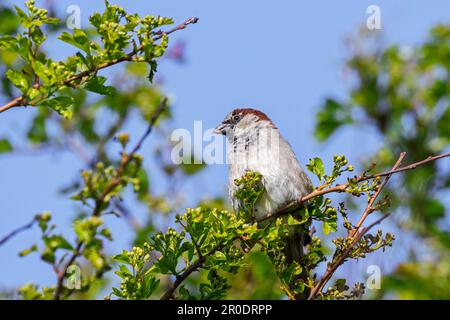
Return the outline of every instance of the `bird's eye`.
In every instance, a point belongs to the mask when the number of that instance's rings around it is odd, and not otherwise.
[[[233,118],[234,122],[237,122],[241,119],[240,115],[234,115]]]

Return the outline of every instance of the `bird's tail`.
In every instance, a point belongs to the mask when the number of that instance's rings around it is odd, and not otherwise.
[[[304,253],[303,249],[304,235],[303,231],[296,228],[292,228],[289,232],[289,234],[286,240],[286,260],[288,265],[294,262],[300,263]]]
[[[291,265],[293,262],[297,262],[301,266],[303,266],[302,262],[304,253],[303,246],[309,243],[311,239],[308,233],[303,230],[299,228],[292,228],[289,232],[289,234],[286,240],[286,258],[287,266]],[[306,268],[302,268],[301,274],[297,275],[295,279],[292,279],[290,287],[291,290],[296,287],[296,282],[302,281],[306,281],[308,278],[308,272]],[[301,294],[295,294],[295,299],[307,299],[309,292],[306,286],[305,289]]]

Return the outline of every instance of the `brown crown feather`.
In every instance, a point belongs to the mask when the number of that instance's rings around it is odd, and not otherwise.
[[[259,118],[259,120],[264,120],[269,122],[273,124],[270,118],[264,113],[258,110],[250,108],[245,108],[239,109],[240,108],[233,110],[233,114],[241,114],[244,116],[248,114],[252,114]]]

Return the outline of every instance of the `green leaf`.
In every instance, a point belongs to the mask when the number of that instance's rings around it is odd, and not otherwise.
[[[47,75],[47,69],[45,65],[40,61],[35,61],[35,62],[33,65],[33,69],[36,74],[40,79],[43,83],[45,85],[49,83],[49,78]]]
[[[143,297],[141,298],[149,298],[154,291],[155,291],[158,286],[160,282],[160,280],[155,278],[151,276],[147,276],[144,280],[142,291],[143,293]]]
[[[119,277],[123,279],[127,277],[132,276],[132,275],[128,268],[124,265],[120,265],[119,268],[119,270],[115,271],[115,274],[119,276]]]
[[[37,214],[38,224],[42,232],[44,233],[47,231],[48,225],[49,220],[50,222],[51,217],[51,213],[49,212],[43,212],[42,214],[38,215]]]
[[[28,15],[21,9],[17,6],[14,6],[17,13],[20,19],[21,23],[21,24],[28,23],[29,19]],[[24,25],[25,28],[28,28],[28,26]]]
[[[180,286],[180,288],[178,290],[179,296],[180,294],[180,299],[185,300],[192,299],[192,297],[190,293],[186,287],[184,286]]]
[[[286,284],[289,284],[291,281],[293,277],[296,267],[297,266],[293,263],[292,263],[284,270],[281,276],[281,280]]]
[[[0,34],[12,34],[16,32],[19,25],[19,17],[15,14],[13,10],[10,9],[5,7],[1,7],[3,8],[0,8],[0,18],[2,23],[0,25]]]
[[[326,236],[327,235],[331,232],[336,232],[337,230],[337,225],[336,221],[323,221],[323,232]]]
[[[42,294],[41,293],[37,291],[37,287],[34,285],[30,284],[26,284],[19,289],[19,293],[25,301],[26,300],[37,300],[42,298]]]
[[[120,290],[114,287],[112,289],[112,293],[116,296],[120,298],[124,297],[123,296]]]
[[[107,239],[111,241],[113,240],[111,232],[109,228],[105,228],[101,230],[100,233],[103,236]]]
[[[202,170],[206,168],[206,164],[204,163],[197,164],[193,163],[183,163],[179,165],[184,174],[189,175],[193,175]]]
[[[46,124],[47,118],[49,111],[45,109],[41,109],[38,113],[33,120],[30,128],[28,132],[27,131],[27,136],[31,143],[34,144],[41,143],[47,141],[48,141],[48,137]]]
[[[3,48],[9,50],[14,50],[14,51],[18,49],[17,40],[16,38],[8,35],[3,35],[5,36],[0,37],[0,48]]]
[[[450,124],[449,126],[450,120],[450,104],[446,109],[442,116],[440,116],[437,122],[437,129],[439,130],[439,134],[445,139],[446,143],[450,143]],[[450,88],[449,91],[447,94],[450,94]]]
[[[42,20],[42,21],[47,24],[57,24],[61,22],[61,20],[59,18],[49,17]]]
[[[30,246],[32,247],[23,250],[19,252],[19,256],[22,257],[23,257],[30,254],[30,253],[34,252],[38,250],[38,247],[35,245]]]
[[[31,52],[30,54],[32,44],[29,38],[21,35],[20,34],[17,36],[18,42],[18,46],[17,51],[24,61],[31,64],[32,58]]]
[[[57,38],[76,47],[89,54],[89,56],[91,52],[90,47],[90,42],[85,32],[80,29],[76,29],[73,31],[73,35],[67,32],[64,32]]]
[[[29,88],[26,94],[29,100],[33,100],[38,97],[40,93],[39,90],[33,87],[32,87],[30,88]]]
[[[129,256],[128,256],[126,251],[124,251],[122,252],[124,253],[113,256],[113,259],[118,262],[124,263],[125,264],[130,265],[130,260]]]
[[[430,221],[435,221],[445,216],[445,206],[439,201],[435,199],[430,198],[425,200],[424,204],[425,208],[425,212],[426,218]]]
[[[63,236],[59,235],[54,235],[47,237],[43,237],[44,242],[46,246],[54,250],[58,249],[73,250],[73,247]]]
[[[97,230],[97,228],[104,222],[99,218],[94,216],[92,217],[87,218],[80,220],[75,220],[73,228],[80,241],[82,241],[88,243],[92,242],[94,240]]]
[[[86,84],[84,87],[86,90],[97,93],[103,95],[110,95],[110,96],[115,94],[115,88],[110,86],[104,86],[104,82],[105,83],[107,79],[105,77],[101,76],[97,76],[88,82]]]
[[[226,256],[223,252],[219,251],[216,251],[214,254],[214,258],[217,260],[223,261],[227,260]]]
[[[36,46],[40,46],[46,39],[47,37],[43,32],[41,28],[37,27],[35,27],[32,32],[31,34],[31,38],[33,42],[34,42]]]
[[[316,157],[312,159],[311,158],[309,164],[306,165],[307,169],[314,174],[315,174],[321,181],[325,173],[324,165],[322,160],[320,158]]]
[[[70,119],[72,115],[72,111],[69,109],[73,106],[74,99],[73,97],[65,96],[61,96],[51,99],[44,100],[43,102],[39,103],[39,106],[44,106],[52,109],[62,116],[67,119]]]
[[[138,173],[137,177],[139,180],[139,188],[138,195],[139,199],[144,199],[145,196],[148,195],[149,191],[149,185],[150,187],[149,178],[147,172],[142,168],[141,168]]]
[[[10,142],[6,139],[0,139],[0,154],[3,153],[7,153],[13,151],[13,148]]]
[[[78,43],[76,42],[71,34],[67,32],[64,32],[56,38],[58,38],[60,40],[75,46],[78,46]]]
[[[300,225],[304,223],[305,222],[299,221],[290,215],[289,214],[287,223],[289,226]]]
[[[332,99],[327,99],[325,104],[317,114],[316,117],[316,123],[315,136],[319,141],[323,141],[327,139],[340,127],[345,124],[348,124],[352,122],[352,118],[350,112],[350,108]]]
[[[105,260],[101,253],[95,248],[86,248],[85,250],[84,248],[83,254],[92,264],[95,268],[100,269],[102,269],[103,268],[105,264]]]
[[[165,34],[163,34],[162,39],[160,44],[154,47],[153,56],[153,57],[157,58],[162,56],[166,50],[168,45],[168,36]]]
[[[55,251],[48,247],[46,248],[45,248],[41,255],[41,259],[46,262],[51,263],[49,264],[54,264],[55,262]]]
[[[148,61],[149,69],[149,73],[147,78],[149,79],[150,83],[152,83],[154,78],[154,76],[157,71],[157,62],[153,60],[152,61]]]
[[[24,93],[28,90],[29,86],[29,84],[27,78],[21,73],[15,70],[11,69],[9,69],[6,73],[7,78],[20,90]]]
[[[337,290],[341,292],[348,290],[349,288],[346,284],[346,279],[342,278],[341,279],[337,279],[335,285]]]

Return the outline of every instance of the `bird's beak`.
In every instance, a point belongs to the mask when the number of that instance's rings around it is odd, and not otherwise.
[[[215,134],[224,135],[226,134],[226,129],[227,125],[223,123],[219,124],[214,130],[214,132]]]

